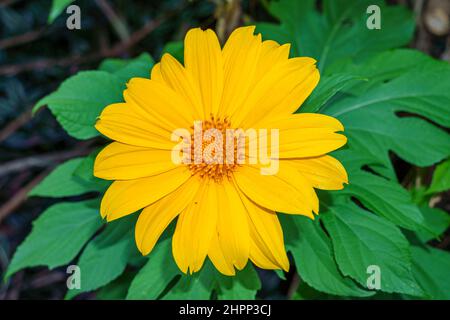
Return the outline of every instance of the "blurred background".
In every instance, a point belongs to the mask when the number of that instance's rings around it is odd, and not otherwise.
[[[237,26],[258,21],[275,21],[265,10],[267,0],[194,0],[136,1],[114,0],[74,1],[81,9],[81,30],[67,30],[66,25],[67,15],[64,10],[52,23],[48,22],[52,0],[0,0],[0,278],[16,248],[30,231],[32,221],[54,201],[46,198],[28,198],[27,194],[35,186],[58,164],[76,156],[88,154],[93,142],[80,142],[67,135],[45,107],[32,117],[31,109],[40,98],[55,90],[63,80],[81,70],[95,69],[103,59],[111,57],[128,58],[148,51],[157,61],[166,45],[175,53],[188,28],[199,26],[214,28],[222,41]],[[387,2],[409,7],[416,15],[416,31],[414,40],[408,45],[439,59],[450,61],[450,0],[391,0]],[[61,269],[34,268],[18,272],[6,283],[0,283],[0,299],[60,299],[64,297],[66,273]],[[426,179],[431,179],[434,168],[414,168],[399,159],[394,158],[394,164],[404,185],[411,184],[418,175]],[[281,293],[289,290],[289,285],[275,277],[264,279],[263,297],[276,299]],[[448,192],[434,199],[438,207],[450,212],[450,198]],[[443,249],[450,250],[450,231],[435,245]],[[81,298],[95,298],[94,294],[87,294]]]

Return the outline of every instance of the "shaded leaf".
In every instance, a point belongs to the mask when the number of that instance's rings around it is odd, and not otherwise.
[[[63,11],[68,5],[74,1],[75,0],[53,0],[52,3],[48,18],[48,24],[51,24]]]
[[[153,250],[148,257],[148,261],[141,269],[132,281],[127,295],[127,299],[138,300],[148,300],[157,299],[163,292],[167,286],[180,272],[173,260],[171,253],[171,243],[170,239],[166,239],[158,244]]]
[[[427,295],[430,299],[441,299],[450,300],[450,278],[447,273],[450,269],[450,254],[448,252],[430,247],[420,248],[422,247],[411,246],[413,261],[413,272],[416,279]]]
[[[430,186],[427,191],[428,194],[446,191],[450,188],[450,159],[447,159],[447,160],[437,166],[433,174],[432,182]]]
[[[237,272],[235,276],[231,277],[222,275],[218,275],[218,290],[219,288],[218,297],[219,299],[230,300],[250,300],[255,299],[257,291],[261,288],[261,283],[259,277],[251,263],[248,263],[246,267],[242,270]]]
[[[364,79],[358,77],[350,74],[340,73],[342,74],[334,74],[330,76],[326,76],[321,78],[319,83],[305,103],[299,108],[298,112],[303,113],[316,112],[320,110],[330,99],[340,91],[347,89],[360,82]]]
[[[436,208],[431,208],[427,206],[421,206],[420,209],[424,218],[424,226],[427,227],[422,229],[417,232],[418,236],[424,243],[436,238],[437,238],[442,234],[449,228],[450,224],[450,215],[446,212],[440,209]]]
[[[349,0],[323,0],[323,15],[316,10],[316,1],[312,0],[293,1],[289,0],[281,0],[279,1],[271,1],[268,9],[271,14],[279,20],[281,24],[265,23],[257,23],[257,30],[263,34],[264,38],[276,40],[282,43],[288,42],[292,44],[292,56],[308,56],[317,58],[320,70],[341,60],[351,58],[360,60],[388,49],[406,45],[412,37],[414,29],[414,22],[411,12],[400,6],[386,6],[383,0],[361,0],[356,2]],[[382,28],[378,30],[371,30],[367,28],[366,21],[368,17],[366,10],[369,5],[379,5],[382,13]]]

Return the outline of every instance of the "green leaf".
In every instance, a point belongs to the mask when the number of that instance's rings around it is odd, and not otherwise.
[[[101,149],[99,149],[94,151],[89,155],[83,159],[79,165],[75,170],[73,174],[75,178],[82,181],[85,185],[89,185],[90,189],[94,191],[104,192],[108,188],[112,181],[105,180],[98,178],[93,175],[95,159]]]
[[[53,0],[52,3],[48,18],[48,24],[51,24],[62,12],[70,3],[74,2],[74,0]]]
[[[420,51],[409,49],[396,49],[383,52],[366,61],[356,63],[350,59],[338,64],[336,64],[326,70],[327,74],[332,74],[349,73],[360,77],[367,80],[359,82],[348,88],[342,90],[354,95],[360,95],[370,89],[376,87],[381,84],[387,82],[413,70],[425,71],[431,68],[439,69],[442,63],[430,58],[430,57]]]
[[[415,277],[422,288],[429,298],[434,299],[441,299],[450,300],[450,278],[447,273],[450,269],[450,254],[448,252],[430,247],[420,248],[422,247],[411,246],[413,261],[413,272]]]
[[[349,197],[357,197],[366,207],[396,224],[410,230],[417,230],[422,229],[423,217],[417,206],[412,202],[410,194],[397,183],[375,175],[361,171],[357,172],[349,172],[349,184],[342,190],[337,193],[339,195],[345,195]]]
[[[163,298],[165,300],[205,300],[210,299],[213,290],[214,290],[216,283],[215,276],[216,270],[209,261],[205,261],[205,262],[200,272],[190,275],[191,274],[182,275],[173,288],[171,288]]]
[[[323,292],[335,295],[362,297],[371,296],[373,292],[366,291],[360,288],[349,278],[341,274],[334,259],[330,240],[322,229],[317,221],[313,221],[305,217],[297,216],[293,217],[280,215],[284,231],[286,235],[286,247],[292,254],[294,258],[297,270],[302,278],[307,284],[316,289]]]
[[[74,174],[77,169],[85,160],[85,158],[75,158],[77,159],[72,159],[60,165],[55,169],[41,182],[34,188],[30,191],[29,196],[52,197],[65,197],[74,196],[93,191],[98,191],[95,185],[87,183],[74,175]]]
[[[122,102],[122,92],[124,88],[124,83],[115,75],[102,71],[84,71],[77,74],[64,81],[58,89],[58,90],[40,100],[33,109],[34,112],[44,105],[47,105],[64,129],[72,136],[78,139],[87,139],[100,135],[94,126],[96,120],[103,108],[112,103]]]
[[[10,276],[19,270],[26,267],[41,266],[47,266],[51,269],[58,266],[64,265],[72,261],[84,245],[94,234],[100,227],[102,223],[98,209],[98,200],[90,200],[88,201],[69,203],[61,203],[54,205],[49,208],[37,219],[33,223],[33,227],[32,231],[18,248],[7,270],[6,277]]]
[[[427,194],[429,194],[441,192],[446,191],[450,189],[450,159],[447,159],[447,160],[437,166],[433,174],[432,182],[430,186],[427,191]]]
[[[346,205],[337,205],[327,208],[327,213],[322,214],[322,219],[331,237],[337,263],[344,275],[350,276],[359,282],[362,286],[366,286],[368,277],[367,268],[372,265],[379,266],[381,275],[381,290],[389,293],[398,292],[417,296],[422,294],[411,273],[411,255],[409,251],[409,243],[397,227],[386,220],[370,213],[350,203]]]
[[[251,300],[255,299],[257,291],[261,288],[261,283],[259,277],[251,263],[248,263],[246,267],[242,270],[236,273],[236,275],[232,277],[222,275],[218,275],[218,289],[219,287],[218,297],[219,299],[230,300]]]
[[[131,271],[124,273],[116,279],[105,286],[99,289],[96,295],[96,298],[102,300],[125,300],[129,287],[136,273]]]
[[[151,70],[154,64],[153,58],[147,53],[143,53],[136,58],[127,60],[123,59],[116,59],[116,58],[104,60],[99,66],[99,70],[105,71],[111,73],[115,75],[125,84],[130,78],[137,77],[149,78]]]
[[[300,281],[299,287],[292,297],[291,299],[294,300],[328,300],[332,299],[333,300],[342,299],[344,298],[339,296],[326,294],[325,293],[318,291],[311,287],[305,282],[304,281]]]
[[[148,300],[157,299],[163,292],[167,286],[176,276],[181,274],[172,257],[171,242],[170,238],[158,243],[149,256],[147,263],[141,269],[132,282],[127,295],[127,299],[138,300]]]
[[[421,206],[420,209],[424,217],[424,226],[427,227],[418,231],[417,234],[420,240],[424,243],[436,238],[443,233],[449,228],[450,224],[450,215],[446,212],[440,209],[436,208],[431,208],[427,206]]]
[[[349,58],[362,60],[370,56],[388,49],[406,45],[412,37],[414,29],[414,20],[412,14],[402,6],[386,6],[383,0],[360,0],[356,2],[351,0],[323,0],[323,15],[316,11],[316,1],[312,0],[293,1],[289,0],[281,0],[279,1],[270,1],[269,12],[280,21],[280,24],[266,23],[257,23],[257,30],[269,39],[276,40],[281,43],[291,42],[294,56],[309,56],[317,59],[321,71],[327,66]],[[382,14],[382,26],[380,30],[371,30],[367,28],[366,23],[368,16],[366,12],[367,7],[374,4],[380,6]]]
[[[450,66],[444,63],[429,60],[429,68],[425,70],[413,70],[391,80],[373,87],[359,96],[345,98],[325,108],[322,112],[338,118],[344,125],[349,147],[359,152],[364,153],[376,159],[386,167],[390,167],[389,151],[393,151],[405,160],[418,166],[427,166],[435,163],[449,156],[450,150],[450,135],[430,123],[413,115],[417,115],[428,118],[443,126],[450,126],[450,109],[446,106],[450,105],[450,92],[446,87],[446,83],[450,82]],[[398,112],[408,112],[407,116],[399,117]],[[437,83],[435,79],[441,79]]]
[[[80,268],[81,276],[81,284],[80,289],[72,289],[67,291],[66,299],[70,299],[83,292],[91,291],[107,284],[118,277],[125,269],[129,257],[132,251],[137,249],[134,242],[134,229],[135,217],[130,216],[123,219],[109,223],[101,234],[95,237],[86,247],[82,253],[77,263]]]
[[[171,54],[174,57],[181,63],[185,62],[184,61],[184,45],[183,41],[174,41],[172,42],[168,42],[164,47],[162,52]]]
[[[321,79],[318,85],[304,104],[299,108],[298,112],[303,113],[317,112],[334,96],[340,91],[349,88],[354,85],[362,79],[353,75],[347,74],[341,73],[343,74],[334,74],[330,76],[326,76]]]

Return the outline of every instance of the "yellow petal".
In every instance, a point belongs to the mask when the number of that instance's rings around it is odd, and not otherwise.
[[[224,87],[223,95],[219,112],[220,117],[228,116],[229,117],[242,108],[250,91],[253,90],[253,84],[256,74],[257,66],[262,45],[261,35],[253,35],[255,28],[254,26],[236,28],[227,41],[223,49],[224,69]]]
[[[298,114],[292,114],[282,118],[283,119],[268,119],[263,122],[258,124],[257,128],[267,128],[294,129],[305,129],[326,128],[333,132],[340,131],[344,131],[344,128],[341,122],[337,119],[333,117],[326,115],[314,113],[300,113]]]
[[[218,223],[217,227],[220,246],[224,254],[226,260],[230,262],[240,270],[244,268],[249,258],[250,243],[247,212],[245,207],[234,183],[225,179],[221,184],[218,185],[218,201],[217,205],[219,212]]]
[[[290,59],[286,62],[270,70],[254,87],[246,100],[246,105],[243,114],[233,122],[240,126],[248,127],[258,126],[260,122],[270,119],[274,119],[285,118],[295,112],[316,86],[319,80],[319,73],[315,65],[315,60],[311,58],[301,57]]]
[[[256,74],[255,78],[256,82],[263,78],[271,69],[280,64],[287,62],[288,58],[289,58],[290,44],[285,44],[280,46],[277,42],[271,40],[267,40],[262,42],[261,51],[256,70]]]
[[[220,272],[225,275],[231,276],[235,275],[235,270],[232,262],[227,259],[224,254],[223,250],[220,245],[218,235],[216,231],[211,240],[211,244],[208,252],[208,256],[213,264],[216,268]]]
[[[165,81],[168,85],[188,102],[190,109],[195,110],[195,120],[202,120],[203,118],[202,99],[197,85],[195,84],[191,74],[173,57],[169,54],[164,54],[161,61],[161,72]]]
[[[156,202],[144,208],[137,221],[135,231],[135,239],[138,248],[143,255],[149,254],[163,232],[174,218],[191,202],[198,189],[200,184],[199,179],[193,177],[177,189]]]
[[[141,147],[137,147],[117,142],[113,142],[107,146],[97,155],[94,166],[94,176],[108,180],[127,180],[151,176],[165,172],[175,168],[176,164],[171,159],[171,150],[152,149]]]
[[[179,216],[173,237],[172,244],[174,259],[181,271],[186,273],[189,269],[190,273],[197,272],[202,266],[211,244],[212,239],[217,227],[217,192],[216,183],[209,181],[203,181],[194,198],[182,212]]]
[[[104,195],[101,204],[100,210],[102,217],[107,217],[107,221],[115,220],[145,207],[160,199],[166,195],[174,191],[191,177],[190,170],[185,166],[181,166],[163,173],[149,177],[132,180],[121,180],[113,182]]]
[[[184,45],[184,60],[186,69],[192,76],[194,83],[199,89],[203,104],[204,114],[204,119],[209,119],[211,113],[216,115],[218,110],[223,88],[223,64],[220,44],[215,33],[209,29],[204,31],[199,28],[189,30],[185,38]]]
[[[336,119],[329,116],[318,114],[296,114],[283,119],[264,122],[258,125],[262,128],[278,129],[279,137],[279,158],[296,158],[315,157],[320,156],[335,150],[346,144],[347,139],[344,135],[334,132],[339,131],[343,131],[343,125]],[[271,144],[268,143],[267,154],[269,157],[272,153]]]
[[[155,124],[159,124],[173,131],[178,128],[188,128],[193,125],[195,117],[194,109],[189,108],[189,103],[181,96],[166,84],[159,81],[141,78],[132,78],[127,84],[127,88],[124,92],[124,97],[126,102],[134,102],[140,109],[141,113],[146,115],[147,118]]]
[[[277,216],[275,212],[266,209],[259,206],[250,200],[246,196],[242,196],[243,202],[249,215],[249,219],[250,233],[252,241],[252,249],[250,252],[252,260],[261,267],[266,268],[271,265],[270,269],[282,269],[288,272],[289,268],[289,262],[284,245],[283,232]]]
[[[285,160],[302,174],[306,178],[310,181],[315,188],[329,190],[339,190],[343,188],[343,184],[348,182],[348,178],[346,170],[340,162],[331,156],[323,156],[319,157],[299,159]]]
[[[151,80],[160,81],[160,82],[164,82],[164,80],[161,71],[161,65],[160,63],[156,63],[153,67],[151,71],[151,77],[150,75]]]
[[[280,167],[278,173],[273,175],[261,175],[260,168],[255,166],[243,165],[233,174],[240,189],[244,194],[256,203],[263,207],[274,211],[292,214],[302,214],[314,219],[312,211],[318,212],[318,198],[309,182],[297,171],[288,165],[281,165],[283,161],[280,161]]]
[[[137,104],[132,103],[118,103],[107,106],[102,112],[95,126],[98,131],[111,139],[127,144],[152,148],[166,149],[171,150],[176,143],[170,140],[172,133],[170,129],[162,126],[140,110]]]

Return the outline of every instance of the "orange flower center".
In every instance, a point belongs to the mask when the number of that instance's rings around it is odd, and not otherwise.
[[[238,139],[234,135],[234,131],[229,121],[226,117],[223,119],[216,119],[212,114],[210,120],[203,121],[200,126],[195,125],[191,127],[194,131],[191,135],[191,162],[188,166],[194,176],[197,174],[203,178],[209,178],[219,182],[225,177],[231,180],[231,174],[239,165],[237,160],[238,154]]]

